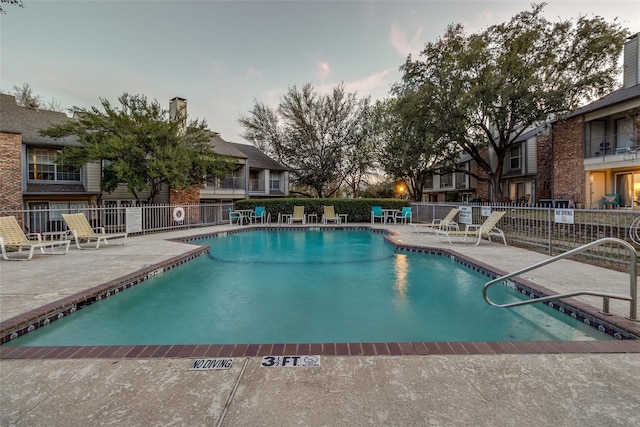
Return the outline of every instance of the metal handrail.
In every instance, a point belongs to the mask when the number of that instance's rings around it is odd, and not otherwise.
[[[637,286],[637,261],[638,255],[636,249],[630,244],[623,240],[615,238],[603,238],[564,253],[506,275],[499,277],[488,282],[483,287],[483,297],[487,303],[495,307],[506,308],[560,299],[580,295],[586,295],[599,296],[603,297],[603,314],[609,314],[609,298],[625,300],[630,301],[630,313],[627,319],[635,321],[640,321],[637,317],[638,287]],[[503,304],[498,304],[491,301],[487,295],[488,288],[497,283],[511,278],[559,260],[585,251],[588,249],[608,242],[613,243],[617,243],[625,247],[631,256],[630,263],[630,296],[609,293],[597,291],[581,290],[522,301]]]

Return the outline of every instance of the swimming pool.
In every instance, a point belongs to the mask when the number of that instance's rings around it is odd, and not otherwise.
[[[200,241],[211,246],[210,253],[127,290],[14,340],[8,345],[86,345],[281,343],[330,342],[489,341],[605,340],[611,337],[543,305],[528,306],[510,310],[488,306],[481,297],[481,288],[488,277],[463,267],[446,257],[416,253],[397,252],[379,233],[335,229],[310,231],[296,230],[254,231],[225,235]],[[515,290],[502,286],[491,297],[505,302],[523,298]]]

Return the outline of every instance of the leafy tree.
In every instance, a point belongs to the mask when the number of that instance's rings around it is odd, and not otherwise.
[[[203,183],[205,175],[223,178],[233,170],[235,162],[214,152],[209,144],[210,136],[205,121],[192,120],[186,125],[186,117],[169,118],[167,111],[162,109],[158,101],[148,102],[145,96],[124,94],[119,97],[120,108],[113,106],[107,99],[100,99],[102,109],[94,106],[89,109],[73,107],[76,118],[42,131],[41,134],[57,138],[72,135],[77,136],[80,146],[63,148],[61,160],[74,167],[80,167],[90,161],[105,161],[102,183],[102,191],[111,192],[120,184],[125,184],[140,204],[143,200],[141,194],[148,191],[146,202],[151,204],[164,186],[176,189]]]
[[[379,155],[381,164],[387,174],[396,180],[404,182],[411,199],[420,202],[427,178],[431,176],[443,157],[444,143],[437,135],[437,129],[428,110],[428,105],[424,104],[425,97],[416,92],[409,91],[402,93],[401,88],[397,88],[398,97],[377,103],[378,131],[384,142]]]
[[[0,0],[0,14],[6,14],[5,7],[3,4],[15,5],[21,8],[25,8],[24,7],[22,0]]]
[[[291,170],[291,181],[300,194],[309,196],[328,197],[336,193],[345,177],[358,169],[355,162],[349,164],[346,160],[349,154],[364,152],[361,145],[365,134],[362,124],[366,101],[358,101],[354,93],[346,93],[342,84],[334,88],[331,94],[323,96],[315,92],[311,84],[307,84],[299,91],[294,85],[282,98],[277,109],[271,108],[257,101],[248,116],[242,116],[237,120],[245,129],[243,137],[277,159]],[[311,189],[316,194],[305,193],[305,188]]]
[[[447,152],[449,165],[454,172],[460,153],[468,153],[477,164],[482,174],[474,174],[465,170],[460,170],[490,184],[492,201],[500,201],[504,197],[500,185],[504,161],[515,141],[524,131],[553,119],[560,119],[568,112],[590,100],[605,94],[614,88],[618,71],[617,62],[628,32],[616,21],[608,23],[599,17],[551,22],[542,16],[545,4],[538,4],[515,16],[508,22],[492,26],[477,34],[466,35],[461,25],[451,25],[442,38],[426,45],[419,60],[412,60],[410,55],[401,69],[404,73],[402,84],[404,90],[428,95],[429,114],[434,114],[440,126],[440,135],[455,149]],[[496,161],[490,161],[487,152],[492,152]],[[416,116],[425,112],[416,110]]]

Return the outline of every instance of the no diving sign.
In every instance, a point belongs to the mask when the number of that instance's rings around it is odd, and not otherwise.
[[[267,356],[263,357],[261,364],[262,367],[320,367],[320,356],[314,355],[308,355],[306,356]]]
[[[221,370],[230,369],[233,363],[233,358],[209,358],[205,359],[196,359],[190,367],[189,370]]]
[[[554,211],[555,215],[555,219],[553,220],[557,223],[572,224],[574,224],[574,210],[572,209],[555,209]]]

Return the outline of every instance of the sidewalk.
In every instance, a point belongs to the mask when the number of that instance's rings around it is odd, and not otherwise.
[[[474,425],[565,426],[640,425],[640,342],[628,342],[633,352],[561,354],[477,354],[390,356],[322,356],[320,368],[262,368],[261,357],[235,357],[230,370],[189,371],[193,358],[165,357],[130,358],[0,359],[0,425],[33,426],[124,424],[128,425],[248,426],[393,425]],[[126,246],[115,246],[93,251],[70,250],[67,256],[38,257],[28,262],[0,262],[0,321],[7,319],[173,257],[187,253],[198,246],[166,239],[231,229],[225,226],[129,237]],[[628,295],[628,274],[564,260],[531,272],[527,280],[556,291],[595,287]],[[411,233],[410,227],[386,226],[399,233],[394,239],[404,244],[446,248],[509,272],[545,259],[544,255],[485,241],[480,246],[460,245],[452,246],[429,235]],[[628,315],[628,303],[611,301],[612,312],[622,316]],[[583,301],[599,307],[600,298],[584,297]]]

